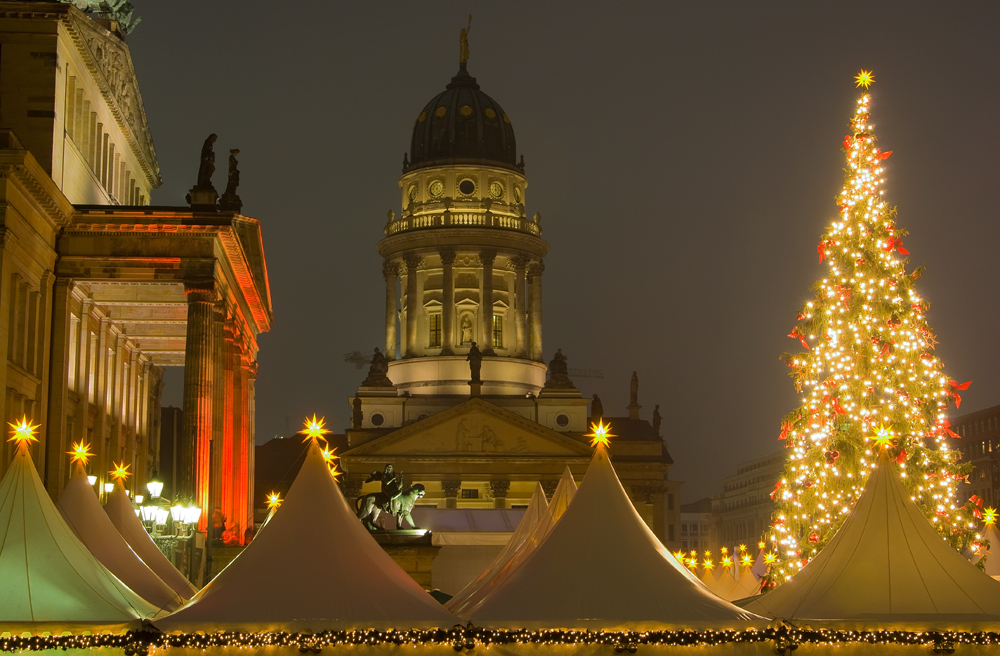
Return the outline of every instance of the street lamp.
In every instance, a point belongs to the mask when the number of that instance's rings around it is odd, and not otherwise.
[[[154,470],[152,477],[147,482],[146,486],[151,498],[156,498],[160,497],[164,484],[162,480],[158,476],[157,471]]]
[[[96,483],[97,479],[97,475],[88,475],[87,477],[89,484],[93,487]]]
[[[108,482],[104,483],[104,490],[106,494],[109,494],[114,491],[115,484],[112,482]]]

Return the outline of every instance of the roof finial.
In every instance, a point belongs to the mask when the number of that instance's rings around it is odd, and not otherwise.
[[[467,62],[469,57],[469,52],[468,35],[471,28],[472,15],[469,13],[468,21],[468,25],[466,28],[462,28],[460,32],[460,64],[464,66]]]

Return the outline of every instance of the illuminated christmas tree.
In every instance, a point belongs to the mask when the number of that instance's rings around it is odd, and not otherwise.
[[[834,534],[857,499],[877,458],[876,441],[888,444],[910,493],[939,531],[957,549],[974,543],[979,509],[975,500],[959,506],[955,491],[972,466],[958,463],[959,453],[948,442],[956,437],[945,415],[950,402],[961,403],[959,392],[969,387],[947,377],[933,347],[937,342],[924,317],[930,305],[917,294],[915,284],[923,268],[908,271],[903,240],[907,232],[895,224],[896,210],[884,202],[884,163],[892,152],[879,150],[870,117],[872,73],[863,70],[855,81],[863,90],[843,144],[847,161],[845,186],[837,199],[839,212],[817,246],[819,261],[827,266],[825,277],[813,286],[814,298],[806,304],[789,336],[802,344],[806,351],[785,357],[803,404],[784,419],[779,438],[789,450],[788,464],[772,495],[776,505],[769,538],[778,555],[769,575],[776,584],[784,581],[817,553]]]

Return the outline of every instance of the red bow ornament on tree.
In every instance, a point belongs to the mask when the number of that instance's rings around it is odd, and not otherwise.
[[[956,408],[960,408],[961,401],[961,397],[958,393],[958,391],[964,391],[968,389],[971,384],[971,380],[961,384],[956,381],[952,380],[947,383],[951,389],[950,393],[955,400]]]

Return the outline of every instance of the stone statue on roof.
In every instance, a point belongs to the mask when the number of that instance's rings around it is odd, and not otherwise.
[[[481,376],[482,354],[475,341],[473,341],[467,356],[467,360],[470,365],[471,383],[476,384],[482,383]]]
[[[240,183],[240,173],[236,156],[240,152],[239,149],[230,149],[229,164],[227,187],[220,200],[220,205],[221,209],[231,211],[240,212],[242,208],[242,201],[236,192]]]
[[[202,147],[200,165],[197,180],[197,187],[212,188],[212,179],[215,169],[215,163],[214,144],[217,139],[217,135],[213,133],[208,136],[205,141]]]
[[[375,346],[368,374],[361,386],[372,387],[388,387],[392,386],[392,381],[387,377],[388,367],[385,355],[381,353],[379,348]]]
[[[472,15],[470,14],[468,18],[468,25],[466,28],[462,28],[460,32],[460,64],[466,64],[469,58],[469,50],[468,35],[471,30]]]
[[[549,375],[544,387],[549,388],[573,388],[574,386],[568,375],[568,365],[567,357],[562,353],[561,349],[557,349],[557,351],[549,363],[548,371]]]
[[[596,393],[593,396],[591,406],[591,417],[592,421],[596,422],[602,418],[604,413],[602,401]]]

